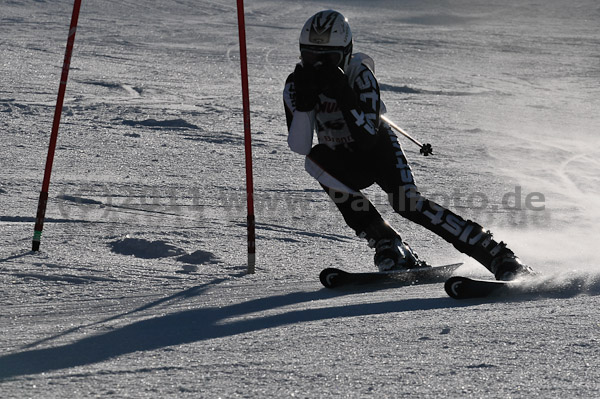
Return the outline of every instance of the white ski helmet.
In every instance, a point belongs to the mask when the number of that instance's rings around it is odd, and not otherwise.
[[[308,19],[302,29],[299,40],[302,61],[311,64],[331,62],[343,69],[347,66],[350,60],[352,53],[353,42],[351,30],[347,19],[339,12],[332,10],[326,10],[317,13]]]

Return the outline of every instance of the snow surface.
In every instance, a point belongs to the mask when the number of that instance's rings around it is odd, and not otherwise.
[[[0,127],[2,134],[0,188],[0,389],[1,397],[209,397],[600,397],[599,239],[600,206],[600,7],[596,0],[422,1],[246,1],[246,13],[252,116],[258,259],[256,275],[246,275],[244,164],[238,37],[235,1],[152,0],[83,1],[54,167],[41,253],[29,251],[73,1],[0,0]],[[551,282],[580,282],[561,294],[459,302],[446,297],[440,284],[365,291],[330,291],[321,287],[317,275],[323,267],[340,266],[352,270],[370,270],[372,253],[348,228],[317,184],[303,170],[303,159],[288,151],[281,95],[283,82],[297,60],[297,34],[305,19],[323,8],[337,8],[350,19],[357,50],[373,56],[390,117],[418,138],[433,144],[436,156],[423,158],[409,141],[404,143],[422,192],[488,227]],[[487,277],[487,271],[423,229],[393,215],[382,192],[372,188],[367,192],[422,257],[435,264],[465,261],[459,273]]]

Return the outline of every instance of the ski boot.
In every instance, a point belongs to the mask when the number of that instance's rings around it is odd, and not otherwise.
[[[357,232],[358,236],[367,240],[369,247],[375,248],[376,252],[374,258],[374,262],[380,271],[401,270],[428,266],[425,262],[418,260],[417,256],[406,243],[401,240],[400,236],[387,222],[382,219],[373,220],[363,231]]]
[[[517,279],[521,277],[532,276],[536,274],[530,267],[522,263],[520,259],[509,249],[505,248],[506,252],[503,254],[498,256],[492,260],[490,270],[494,273],[496,280],[508,281]]]
[[[521,277],[532,276],[536,274],[534,270],[525,264],[508,248],[504,242],[498,242],[494,240],[490,231],[482,232],[483,238],[476,244],[476,248],[471,255],[475,259],[481,263],[492,272],[497,280],[508,281],[516,279]]]
[[[417,255],[413,252],[411,248],[398,237],[391,239],[383,239],[378,242],[375,247],[376,252],[374,258],[374,262],[380,271],[389,271],[409,269],[427,266],[424,262],[418,260]]]

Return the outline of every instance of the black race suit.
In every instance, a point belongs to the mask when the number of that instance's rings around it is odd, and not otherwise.
[[[376,184],[388,194],[390,204],[397,213],[435,233],[453,245],[457,250],[473,257],[489,268],[492,259],[504,247],[491,239],[491,235],[475,222],[464,219],[451,211],[424,197],[418,192],[412,172],[395,133],[379,117],[382,107],[378,83],[373,73],[368,57],[356,54],[346,71],[355,100],[339,102],[320,93],[315,110],[303,114],[295,109],[295,93],[293,73],[286,80],[284,92],[284,104],[290,136],[288,140],[293,151],[306,155],[306,167],[308,172],[317,179],[339,209],[348,225],[360,236],[369,240],[371,245],[384,238],[397,234],[392,228],[380,228],[385,224],[379,212],[360,190]],[[320,143],[311,148],[313,131],[317,134]],[[294,126],[294,118],[302,118],[304,122]]]

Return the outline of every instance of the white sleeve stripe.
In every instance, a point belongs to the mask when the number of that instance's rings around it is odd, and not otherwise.
[[[310,151],[312,147],[313,135],[313,129],[314,111],[307,112],[293,111],[293,118],[289,129],[288,140],[288,144],[291,150],[302,155],[307,155]]]

